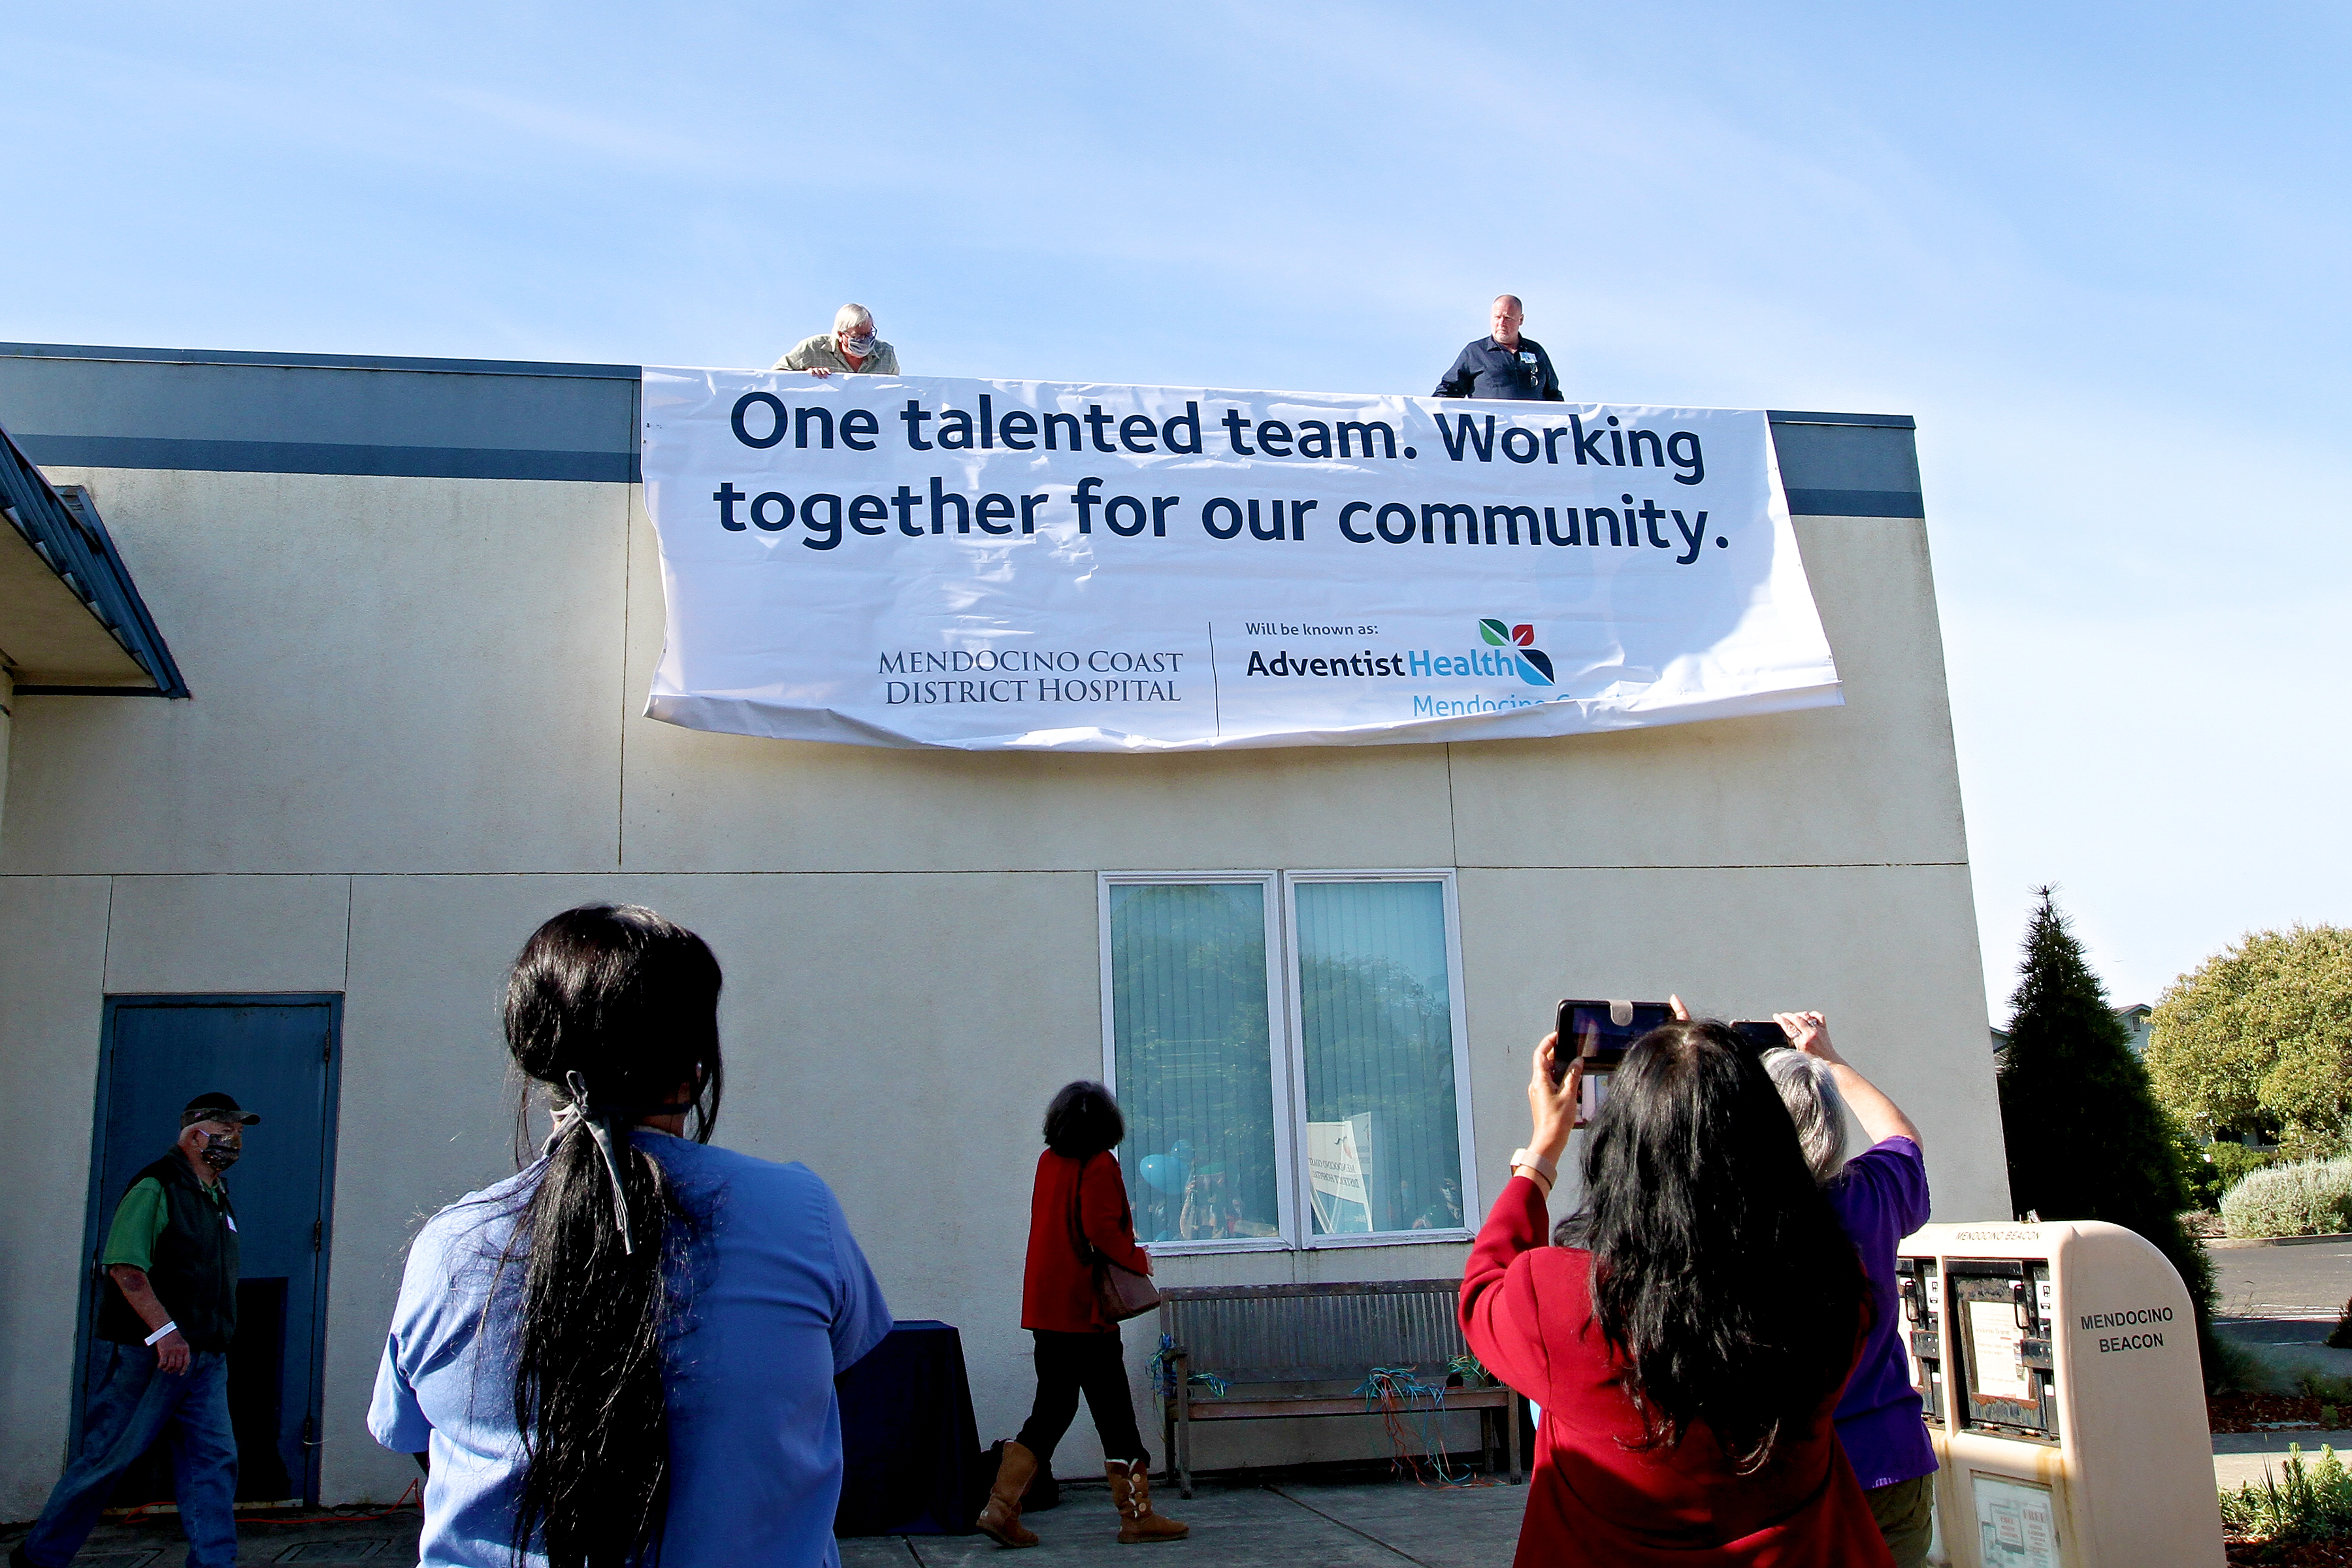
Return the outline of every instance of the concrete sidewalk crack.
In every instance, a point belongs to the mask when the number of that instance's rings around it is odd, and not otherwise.
[[[1341,1519],[1328,1513],[1271,1484],[1264,1484],[1264,1489],[1326,1520],[1420,1568],[1430,1568],[1425,1563],[1389,1542]]]

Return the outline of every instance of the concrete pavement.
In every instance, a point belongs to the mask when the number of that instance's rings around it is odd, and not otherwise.
[[[1180,1554],[1185,1568],[1255,1568],[1277,1562],[1303,1568],[1395,1568],[1403,1563],[1433,1568],[1507,1568],[1513,1555],[1527,1494],[1526,1487],[1424,1488],[1402,1481],[1279,1479],[1261,1484],[1196,1478],[1196,1496],[1190,1500],[1155,1491],[1155,1503],[1192,1526],[1192,1536],[1153,1558]],[[1066,1486],[1059,1508],[1024,1519],[1043,1539],[1035,1561],[1134,1563],[1136,1549],[1116,1545],[1118,1521],[1104,1486]],[[844,1568],[961,1568],[1003,1561],[1002,1551],[982,1536],[887,1537],[841,1542]]]

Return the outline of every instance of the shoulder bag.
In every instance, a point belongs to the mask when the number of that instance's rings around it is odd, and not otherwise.
[[[1087,1161],[1082,1161],[1073,1191],[1069,1218],[1079,1259],[1092,1269],[1094,1292],[1099,1308],[1114,1322],[1123,1321],[1152,1310],[1161,1303],[1161,1298],[1149,1275],[1134,1270],[1106,1257],[1089,1242],[1083,1228],[1080,1208]]]

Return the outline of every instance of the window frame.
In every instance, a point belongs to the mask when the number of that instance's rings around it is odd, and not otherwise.
[[[1454,872],[1450,868],[1391,868],[1384,869],[1311,869],[1282,872],[1285,1046],[1293,1079],[1294,1105],[1306,1107],[1302,971],[1298,954],[1296,889],[1302,884],[1439,882],[1448,974],[1449,1026],[1454,1058],[1457,1148],[1465,1225],[1457,1228],[1316,1236],[1303,1215],[1297,1245],[1298,1250],[1466,1243],[1475,1237],[1471,1221],[1477,1209],[1460,933]],[[1303,1108],[1288,1128],[1294,1143],[1304,1138]]]
[[[1279,986],[1275,961],[1282,920],[1279,871],[1266,870],[1099,873],[1097,879],[1099,974],[1104,1084],[1118,1093],[1111,933],[1111,891],[1119,886],[1224,885],[1255,883],[1261,890],[1265,963],[1270,1090],[1274,1121],[1277,1208],[1276,1234],[1271,1237],[1141,1244],[1154,1257],[1292,1250],[1296,1224],[1295,1135],[1288,1131],[1296,1119],[1287,1076],[1282,1071],[1279,1054],[1286,1048],[1287,1010]]]
[[[1142,1243],[1152,1257],[1465,1244],[1472,1240],[1482,1201],[1477,1184],[1465,996],[1456,870],[1453,868],[1339,868],[1277,870],[1105,871],[1097,874],[1098,974],[1102,1026],[1103,1081],[1118,1093],[1117,1032],[1111,949],[1111,891],[1115,887],[1256,883],[1265,900],[1269,1065],[1276,1137],[1278,1234],[1270,1237]],[[1306,1096],[1301,966],[1298,959],[1296,889],[1303,884],[1433,881],[1440,885],[1448,974],[1449,1023],[1454,1057],[1457,1147],[1465,1225],[1459,1228],[1315,1236],[1308,1221],[1301,1156]]]

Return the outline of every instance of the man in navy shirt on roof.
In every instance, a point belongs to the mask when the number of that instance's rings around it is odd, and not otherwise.
[[[1542,345],[1520,334],[1524,309],[1517,296],[1507,294],[1496,297],[1490,310],[1491,334],[1466,345],[1435,389],[1435,396],[1520,400],[1563,401],[1553,367]]]

